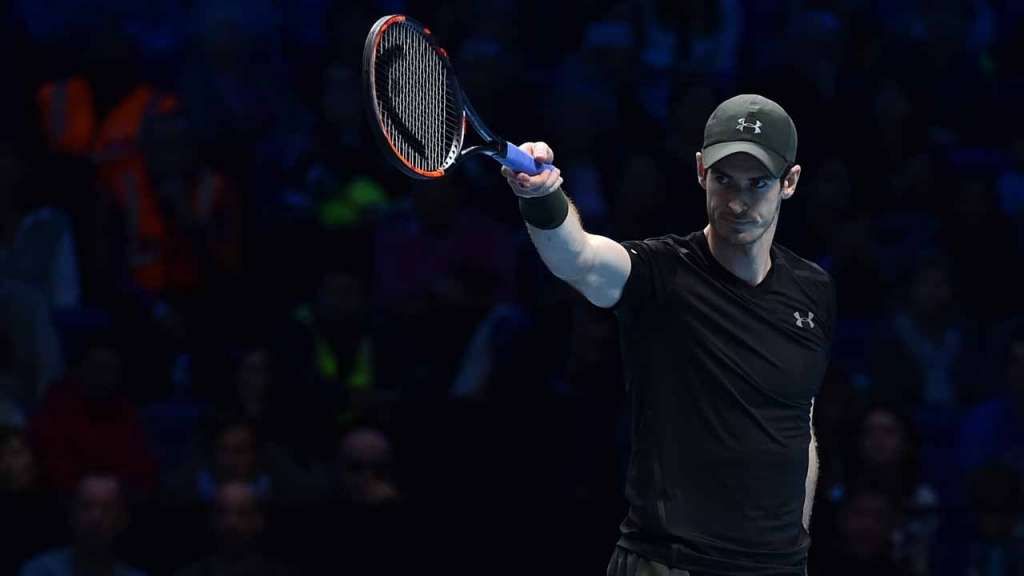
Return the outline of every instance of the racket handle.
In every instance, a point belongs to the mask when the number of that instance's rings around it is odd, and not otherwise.
[[[543,163],[536,160],[517,146],[513,145],[512,143],[506,142],[503,150],[504,155],[495,156],[497,160],[514,172],[521,173],[525,173],[532,176],[540,174],[544,171],[554,169],[553,164]]]

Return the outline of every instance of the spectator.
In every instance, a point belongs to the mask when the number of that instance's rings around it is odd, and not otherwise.
[[[900,521],[900,507],[886,491],[865,487],[853,487],[838,513],[835,536],[827,541],[830,548],[818,557],[815,573],[825,576],[838,576],[871,574],[878,576],[915,576],[910,566],[905,562],[896,559],[893,552],[893,534]]]
[[[29,558],[50,548],[61,539],[62,513],[55,498],[47,485],[45,472],[25,430],[0,426],[0,509],[3,513],[0,517],[0,539],[4,544],[0,549],[0,574],[14,574]]]
[[[328,481],[327,462],[333,455],[333,446],[329,440],[334,434],[332,414],[329,404],[319,392],[304,389],[298,377],[288,378],[294,372],[281,370],[279,357],[268,348],[260,345],[253,345],[233,356],[233,370],[228,379],[232,385],[224,402],[220,403],[241,416],[250,423],[264,447],[263,453],[271,467],[290,478],[292,483],[304,488],[296,491],[296,497],[304,493],[311,498],[320,498],[325,494]]]
[[[282,479],[270,470],[263,439],[258,437],[254,425],[241,415],[230,411],[224,411],[207,417],[204,441],[193,458],[170,483],[169,495],[173,501],[185,503],[210,503],[216,498],[219,487],[227,482],[243,482],[249,484],[261,499],[271,502],[275,502],[288,496],[287,483],[282,483]]]
[[[846,317],[852,319],[858,318],[879,321],[883,319],[886,313],[888,283],[881,254],[884,249],[869,217],[854,214],[835,225],[831,231],[832,247],[826,257],[826,263],[837,284],[840,303]]]
[[[462,357],[460,366],[451,390],[451,397],[476,401],[496,401],[505,405],[510,398],[521,399],[528,403],[550,397],[552,376],[561,367],[556,365],[559,355],[551,352],[562,338],[548,329],[549,321],[556,324],[569,317],[561,305],[565,300],[558,284],[553,283],[554,278],[547,275],[532,245],[525,239],[516,247],[515,282],[509,296],[496,304],[478,325]]]
[[[997,373],[998,382],[995,387],[1003,392],[971,409],[964,417],[959,434],[957,452],[961,471],[968,475],[985,464],[998,463],[1008,465],[1024,476],[1024,323],[1019,319],[1010,325],[1004,341],[995,343],[1001,352],[999,360],[995,362],[1002,374]]]
[[[910,417],[900,410],[880,405],[875,405],[866,409],[856,425],[856,448],[846,460],[845,476],[848,480],[827,490],[829,498],[842,502],[847,485],[869,484],[877,490],[885,492],[904,513],[902,522],[894,527],[893,557],[908,562],[916,574],[929,574],[931,548],[938,527],[934,516],[938,508],[939,498],[935,489],[921,478],[920,443]]]
[[[961,282],[960,302],[967,313],[977,318],[987,326],[1003,318],[1024,312],[1024,306],[1018,302],[1012,284],[993,281],[990,262],[1020,262],[1024,254],[1016,245],[1016,232],[1012,222],[999,208],[994,184],[987,178],[971,175],[960,179],[954,193],[954,197],[942,215],[942,242],[947,246]],[[985,252],[986,258],[977,257]]]
[[[336,62],[331,64],[323,71],[314,102],[319,108],[323,121],[317,125],[309,150],[286,168],[280,201],[283,212],[275,217],[288,227],[288,232],[296,236],[295,241],[361,243],[382,213],[388,209],[394,181],[398,175],[383,156],[370,146],[372,137],[363,113],[357,105],[359,76],[354,68]],[[280,266],[295,266],[295,262],[281,261]]]
[[[71,369],[49,389],[38,411],[31,416],[30,427],[54,487],[61,494],[70,494],[76,489],[79,478],[89,470],[100,468],[112,470],[118,477],[118,494],[133,500],[151,495],[157,486],[159,472],[153,451],[148,443],[138,408],[130,398],[122,376],[122,360],[118,338],[106,332],[90,333],[74,355]]]
[[[859,414],[854,408],[860,409],[862,399],[852,381],[850,373],[834,361],[826,374],[818,395],[814,400],[813,417],[813,424],[818,445],[819,465],[817,502],[827,501],[832,486],[841,486],[849,473],[850,451],[855,455],[857,451],[849,446],[857,435]]]
[[[378,329],[375,344],[378,385],[404,393],[438,398],[444,395],[457,367],[458,357],[476,324],[496,302],[505,295],[512,270],[512,246],[507,231],[468,201],[467,191],[455,177],[416,184],[412,210],[394,213],[375,230],[373,298]],[[444,326],[445,338],[437,338],[438,326]]]
[[[393,477],[393,450],[390,438],[380,430],[369,428],[357,428],[345,434],[339,442],[337,455],[338,493],[340,500],[354,506],[375,507],[393,505],[401,502],[403,496]]]
[[[52,311],[57,312],[78,307],[80,303],[79,272],[75,240],[69,217],[59,207],[48,201],[52,193],[42,188],[43,183],[36,176],[39,170],[33,171],[26,164],[20,153],[0,143],[0,170],[7,173],[0,185],[0,208],[5,214],[0,243],[0,275],[15,278],[37,288],[44,296]]]
[[[368,394],[375,386],[375,348],[371,328],[370,294],[366,279],[357,273],[337,267],[332,267],[320,277],[313,302],[298,306],[294,311],[282,348],[286,350],[289,372],[304,385],[308,393],[320,398],[329,399],[342,406],[353,402],[358,396]]]
[[[424,525],[418,524],[410,506],[411,502],[395,477],[396,464],[393,444],[389,433],[372,425],[357,424],[338,440],[334,497],[330,505],[320,508],[315,525],[329,527],[313,537],[313,545],[305,547],[317,558],[317,570],[322,571],[324,566],[330,566],[333,573],[399,574],[406,569],[402,556],[389,553],[395,542],[401,542],[411,550],[421,551],[421,540],[434,540]]]
[[[654,156],[634,154],[624,160],[621,173],[615,183],[613,202],[616,234],[624,238],[647,238],[671,233],[679,228],[678,215],[686,212],[678,196],[670,195],[666,184],[667,180],[661,169],[661,165]],[[700,202],[689,202],[694,206],[698,206]]]
[[[108,177],[123,165],[138,160],[137,138],[144,119],[150,112],[165,112],[178,108],[177,98],[140,77],[136,48],[115,23],[101,18],[92,26],[62,38],[65,59],[59,72],[46,79],[38,88],[36,95],[41,128],[50,151],[88,158],[98,166],[104,177]]]
[[[165,325],[185,319],[196,323],[211,309],[199,307],[204,292],[217,292],[230,284],[241,265],[241,214],[237,192],[223,175],[209,167],[194,151],[190,131],[180,114],[160,114],[148,119],[140,136],[141,148],[146,155],[146,162],[124,169],[103,196],[105,220],[103,227],[107,242],[104,265],[108,275],[126,296],[130,296]]]
[[[921,254],[910,270],[909,300],[894,312],[887,325],[883,336],[876,344],[877,353],[872,374],[871,397],[907,407],[959,408],[971,403],[975,391],[971,385],[977,358],[977,334],[971,318],[965,316],[955,304],[957,291],[954,271],[948,258],[938,253]]]
[[[35,409],[43,398],[51,384],[61,375],[64,365],[60,340],[53,324],[51,312],[44,295],[33,286],[0,275],[0,326],[5,334],[9,334],[11,343],[7,370],[9,377],[5,383],[7,396],[25,410]]]
[[[176,572],[177,576],[222,576],[248,574],[272,576],[297,574],[293,569],[267,554],[265,535],[267,528],[267,519],[262,499],[257,488],[241,480],[224,481],[217,489],[210,507],[210,522],[215,542],[215,551],[211,556]]]
[[[72,544],[35,557],[23,566],[19,576],[71,576],[77,574],[111,574],[115,576],[144,576],[144,572],[120,562],[116,549],[117,540],[128,526],[128,513],[121,485],[115,475],[88,473],[83,475],[77,486],[71,508]]]

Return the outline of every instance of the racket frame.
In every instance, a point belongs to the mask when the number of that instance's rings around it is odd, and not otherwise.
[[[464,158],[478,154],[483,154],[500,160],[506,157],[508,144],[504,139],[499,138],[485,125],[469,102],[461,88],[447,52],[440,46],[434,34],[426,27],[405,15],[395,14],[380,18],[371,29],[364,44],[362,71],[365,110],[375,138],[379,145],[390,153],[386,155],[395,167],[408,176],[419,179],[436,179],[449,174]],[[462,116],[461,129],[454,144],[454,159],[450,166],[431,171],[423,170],[411,164],[399,153],[383,125],[376,98],[376,82],[374,66],[378,45],[387,27],[401,23],[410,25],[428,41],[440,57],[441,64],[446,70],[451,86],[455,108]],[[484,142],[484,143],[463,149],[467,120]]]

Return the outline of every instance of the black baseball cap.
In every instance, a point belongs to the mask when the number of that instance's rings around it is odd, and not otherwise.
[[[702,154],[704,165],[708,168],[727,156],[741,152],[751,154],[763,163],[773,176],[780,177],[795,163],[797,147],[797,134],[795,125],[786,111],[776,102],[757,94],[741,94],[722,102],[711,115],[705,127]]]

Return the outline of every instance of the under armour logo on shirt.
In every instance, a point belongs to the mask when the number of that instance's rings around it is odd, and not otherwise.
[[[813,321],[814,315],[812,312],[808,312],[806,318],[802,317],[799,312],[794,312],[794,316],[796,319],[796,325],[802,328],[814,328],[815,325]]]
[[[761,133],[761,129],[762,123],[758,120],[753,123],[747,123],[745,118],[739,118],[737,127],[736,125],[736,130],[743,132],[745,128],[749,127],[754,129],[754,133],[757,134]]]

